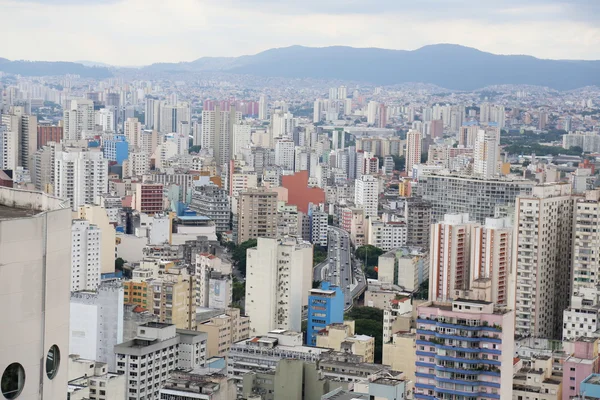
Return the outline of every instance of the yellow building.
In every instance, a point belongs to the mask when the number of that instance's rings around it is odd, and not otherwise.
[[[148,285],[146,281],[138,282],[132,280],[123,282],[124,292],[124,304],[134,304],[142,307],[145,309],[151,308],[151,305],[148,301]]]
[[[159,318],[159,322],[172,324],[176,325],[177,329],[196,329],[196,299],[195,282],[193,278],[188,275],[184,275],[181,270],[175,270],[171,269],[168,273],[163,274],[161,278],[149,281],[148,298],[152,299],[152,304],[150,308],[153,312]]]
[[[106,209],[99,206],[91,205],[85,205],[80,207],[75,214],[77,219],[84,219],[97,226],[101,232],[101,273],[115,273],[116,246],[116,232],[114,227],[110,222]]]
[[[370,363],[374,363],[374,354],[375,338],[364,335],[355,335],[354,327],[355,325],[354,321],[344,321],[344,323],[337,323],[329,325],[317,335],[316,347],[329,348],[335,351],[339,351],[348,352],[352,354],[359,355],[364,357],[364,362]]]
[[[236,308],[231,308],[226,310],[223,314],[218,315],[198,324],[197,330],[208,334],[207,345],[207,358],[214,357],[226,357],[230,347],[234,343],[249,338],[249,317],[240,315],[240,310]]]
[[[390,365],[392,370],[403,371],[404,374],[407,381],[414,382],[416,381],[415,373],[416,369],[415,365],[416,361],[416,353],[415,349],[416,345],[416,335],[413,333],[407,333],[400,332],[393,334],[391,341],[383,344],[383,352],[382,363],[385,365]]]

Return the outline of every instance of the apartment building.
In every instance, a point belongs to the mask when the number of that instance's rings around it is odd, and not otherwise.
[[[198,323],[197,330],[207,334],[207,357],[226,357],[229,350],[233,344],[249,338],[249,317],[242,315],[239,309],[235,308],[228,308],[223,313]]]
[[[238,201],[237,223],[238,225],[238,243],[242,243],[250,239],[257,238],[275,238],[277,231],[277,193],[269,191],[263,187],[252,188],[240,193]]]

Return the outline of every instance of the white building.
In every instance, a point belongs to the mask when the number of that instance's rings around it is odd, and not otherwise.
[[[83,396],[92,400],[127,400],[126,389],[127,384],[125,375],[109,372],[109,368],[107,364],[102,362],[98,362],[92,359],[86,359],[82,358],[77,354],[70,354],[68,361],[69,385],[69,399],[78,399],[77,395],[82,392],[89,392]]]
[[[297,124],[297,120],[291,113],[280,110],[275,112],[271,116],[271,120],[272,138],[293,138],[293,131]]]
[[[356,206],[364,210],[364,215],[370,217],[377,217],[378,209],[378,195],[379,191],[378,186],[379,186],[377,178],[371,175],[363,175],[355,180],[355,202]]]
[[[274,329],[285,329],[300,331],[302,308],[308,304],[308,293],[312,285],[312,266],[313,254],[311,245],[304,242],[297,242],[292,238],[280,241],[276,239],[258,238],[257,248],[248,249],[247,254],[246,295],[246,312],[250,319],[250,334],[265,334]]]
[[[85,137],[85,132],[90,132],[94,130],[96,120],[93,100],[77,99],[75,100],[71,100],[70,107],[66,108],[63,113],[63,138],[69,140],[77,140]]]
[[[69,347],[69,311],[71,212],[66,202],[39,192],[17,190],[0,187],[0,295],[3,305],[0,309],[0,367],[1,391],[5,398],[29,400],[37,399],[64,400],[68,381],[67,362]]]
[[[240,153],[242,148],[247,148],[251,143],[251,125],[244,125],[235,123],[233,126],[233,128],[232,157]]]
[[[175,325],[155,322],[149,322],[138,327],[137,336],[132,340],[115,346],[115,350],[117,365],[117,372],[125,375],[127,382],[127,395],[129,400],[157,399],[160,388],[168,380],[170,373],[177,368],[192,369],[205,366],[206,357],[206,343],[207,333],[185,330],[176,330]]]
[[[73,220],[72,226],[71,247],[71,292],[83,290],[93,291],[97,289],[100,284],[101,264],[101,232],[99,228],[86,220]]]
[[[16,170],[18,165],[18,152],[19,148],[18,131],[9,130],[5,125],[0,125],[0,169]]]
[[[103,132],[115,132],[115,124],[114,113],[110,109],[104,108],[95,112],[95,125],[99,126]]]
[[[294,171],[295,167],[295,145],[293,140],[285,138],[280,138],[276,140],[275,147],[275,164],[281,167],[285,170],[290,171]]]
[[[54,173],[55,181],[55,194],[57,197],[70,200],[73,209],[85,204],[92,204],[97,196],[101,195],[107,192],[108,188],[108,160],[103,158],[103,153],[95,151],[83,151],[80,149],[69,148],[62,151],[57,151],[55,157]]]
[[[499,152],[498,142],[495,132],[479,129],[475,140],[473,153],[474,159],[474,166],[473,170],[474,174],[482,176],[486,178],[492,178],[498,174]]]
[[[514,226],[513,270],[516,274],[516,321],[515,325],[516,335],[551,338],[560,338],[562,333],[562,313],[568,305],[571,282],[571,272],[573,233],[573,217],[574,199],[571,195],[571,188],[568,183],[552,184],[535,186],[531,196],[519,196],[516,200]]]
[[[70,310],[70,333],[69,354],[77,354],[83,358],[106,363],[110,371],[116,371],[116,365],[114,351],[114,346],[123,342],[123,313],[124,293],[122,284],[118,281],[105,281],[94,291],[80,291],[71,293]]]
[[[320,211],[313,211],[309,213],[310,217],[311,229],[311,242],[315,245],[319,245],[325,247],[327,246],[328,222],[328,214],[324,212]]]
[[[130,147],[137,147],[141,146],[141,136],[142,126],[140,122],[139,122],[137,118],[127,118],[124,124],[124,134]]]
[[[379,220],[375,217],[368,218],[367,231],[367,244],[380,248],[385,251],[388,251],[400,247],[405,246],[407,242],[407,226],[404,221],[384,222]]]
[[[148,173],[150,169],[150,155],[146,152],[142,150],[137,149],[133,149],[129,152],[126,164],[127,165],[123,165],[123,173],[124,177],[136,177],[141,176]]]

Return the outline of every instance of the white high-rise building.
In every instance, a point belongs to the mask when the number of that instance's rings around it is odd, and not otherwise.
[[[95,124],[101,127],[103,132],[113,132],[115,127],[115,121],[114,114],[111,109],[103,108],[95,112]]]
[[[340,100],[345,100],[347,97],[347,90],[346,86],[343,85],[338,88],[338,94],[337,99]]]
[[[420,164],[421,159],[422,145],[422,133],[418,131],[414,130],[410,130],[407,134],[406,151],[406,170],[410,177],[412,174],[414,165]]]
[[[101,265],[101,232],[99,228],[85,220],[73,220],[72,226],[71,253],[71,292],[83,290],[94,291],[100,285]]]
[[[70,107],[64,110],[63,117],[63,139],[76,140],[85,137],[84,132],[89,131],[93,131],[96,120],[93,100],[77,99],[75,100],[71,100]]]
[[[242,113],[235,110],[233,106],[230,111],[221,111],[218,104],[213,111],[202,111],[202,124],[201,147],[207,149],[212,148],[215,159],[219,166],[229,161],[232,156],[233,145],[234,140],[233,135],[234,126],[241,124],[242,118]]]
[[[19,106],[14,106],[10,108],[9,114],[2,114],[2,118],[0,125],[5,125],[7,131],[17,133],[16,161],[16,165],[24,167],[26,169],[30,169],[29,163],[30,159],[37,150],[37,117],[26,113],[25,107]]]
[[[485,178],[492,178],[498,174],[498,161],[499,150],[495,132],[479,129],[475,140],[473,153],[474,159],[474,174],[482,176]]]
[[[233,124],[233,128],[232,157],[240,153],[242,149],[248,147],[251,143],[251,131],[252,133],[251,125],[241,124]]]
[[[275,146],[275,164],[289,171],[294,171],[295,167],[295,147],[294,142],[290,139],[285,138],[277,139]]]
[[[469,214],[446,214],[443,221],[431,225],[429,288],[430,301],[449,301],[460,297],[463,292],[469,288],[469,279],[471,230],[478,225],[469,220]]]
[[[124,134],[128,143],[130,147],[139,147],[141,144],[141,135],[142,127],[140,123],[137,118],[127,118],[124,125]]]
[[[127,162],[124,163],[123,170],[124,177],[135,177],[144,175],[148,173],[150,169],[150,156],[147,152],[137,149],[133,149],[129,152]]]
[[[375,101],[371,101],[368,103],[367,112],[367,123],[370,124],[374,124],[376,123],[377,115],[379,107],[379,103]]]
[[[281,137],[292,138],[294,129],[297,124],[297,120],[290,112],[277,111],[271,116],[271,120],[272,138],[277,139],[275,138]]]
[[[313,254],[312,245],[305,242],[298,242],[293,237],[282,240],[258,237],[257,247],[247,250],[246,312],[250,319],[250,335],[263,335],[275,329],[283,329],[299,332],[301,328],[302,310],[304,306],[308,305],[308,293],[312,286],[312,274]]]
[[[363,175],[355,180],[355,202],[356,206],[363,209],[365,216],[373,217],[377,217],[378,209],[378,179],[371,175]]]
[[[150,129],[154,129],[158,130],[160,126],[160,115],[161,101],[153,98],[147,97],[145,105],[145,128]]]
[[[69,351],[69,311],[71,210],[65,202],[40,192],[23,191],[0,187],[0,294],[3,304],[0,308],[0,374],[2,398],[25,400],[41,399],[54,400],[64,399],[68,380],[67,362]]]
[[[571,270],[573,235],[573,217],[574,199],[571,195],[571,186],[567,183],[556,183],[534,186],[531,196],[520,196],[516,198],[514,225],[513,271],[516,275],[516,301],[509,304],[515,304],[516,315],[515,334],[519,336],[528,336],[561,339],[563,311],[568,306],[572,275]]]
[[[93,204],[96,197],[106,193],[108,189],[108,160],[103,157],[103,152],[93,151],[84,151],[80,149],[67,148],[62,151],[56,151],[54,170],[55,183],[54,192],[57,197],[70,200],[73,209],[85,204]]]
[[[123,332],[124,292],[122,282],[115,280],[110,281],[104,281],[93,291],[88,290],[72,292],[70,304],[70,333],[69,354],[76,354],[85,359],[107,363],[110,370],[116,371],[116,364],[114,350],[114,346],[123,342]]]
[[[268,116],[268,106],[267,102],[266,97],[265,95],[261,95],[259,99],[259,111],[258,109],[259,114],[258,116],[259,120],[266,120]]]
[[[162,105],[161,109],[160,118],[160,133],[168,133],[177,132],[178,126],[181,121],[190,121],[190,108],[188,103],[184,102],[180,102],[175,105],[171,104],[169,105]]]
[[[4,125],[0,125],[0,169],[16,170],[18,163],[18,131],[14,131],[10,130]]]
[[[141,151],[146,152],[150,156],[152,156],[160,142],[162,142],[162,136],[160,136],[156,130],[142,130],[140,134],[140,142],[139,146]]]

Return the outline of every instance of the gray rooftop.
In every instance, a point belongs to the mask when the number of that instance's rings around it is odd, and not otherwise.
[[[39,213],[40,211],[32,209],[21,208],[11,207],[4,205],[0,205],[0,219],[7,219],[20,218],[29,217]]]

